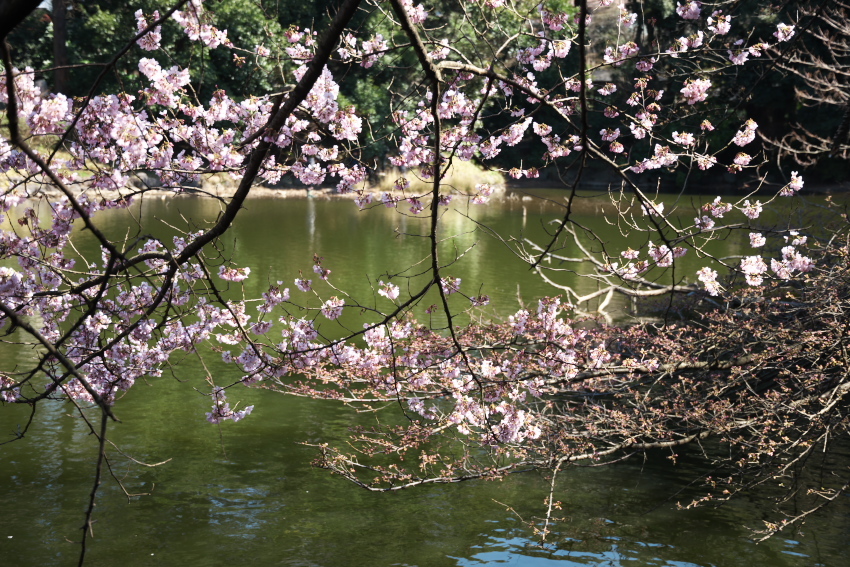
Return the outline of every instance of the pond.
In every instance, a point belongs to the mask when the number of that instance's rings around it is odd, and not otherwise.
[[[678,511],[675,503],[693,498],[688,484],[705,473],[696,457],[685,452],[675,466],[661,455],[644,463],[637,460],[610,467],[570,467],[559,478],[555,495],[564,507],[545,547],[524,521],[541,516],[549,484],[539,473],[520,474],[501,481],[427,487],[393,494],[372,494],[310,466],[316,450],[303,443],[340,442],[352,425],[369,423],[369,417],[332,402],[294,398],[259,389],[232,390],[231,398],[256,407],[247,420],[213,427],[203,419],[209,407],[198,358],[184,355],[163,378],[138,383],[115,407],[121,421],[110,428],[112,473],[101,485],[87,565],[166,566],[243,564],[309,566],[515,566],[640,565],[689,567],[838,565],[846,562],[845,542],[850,534],[850,509],[846,498],[804,525],[801,532],[782,534],[757,546],[748,537],[769,515],[774,494],[758,491],[723,507]],[[253,271],[245,287],[245,296],[256,296],[278,279],[290,287],[299,270],[310,274],[315,253],[349,291],[368,299],[377,280],[401,273],[393,282],[416,277],[406,269],[427,254],[426,222],[381,207],[361,213],[350,201],[250,199],[223,243],[223,252]],[[84,510],[92,485],[97,446],[69,404],[53,401],[39,406],[34,425],[24,439],[0,446],[0,564],[14,566],[75,565]],[[449,272],[471,289],[492,297],[484,316],[498,318],[518,310],[520,301],[534,305],[538,297],[556,294],[490,234],[489,228],[502,235],[542,239],[550,221],[563,213],[552,201],[523,200],[522,196],[447,215],[440,251],[449,258],[474,246]],[[183,198],[165,200],[149,199],[132,211],[146,231],[164,237],[188,223],[205,224],[216,218],[218,203],[208,199]],[[0,442],[10,439],[29,417],[29,408],[9,405],[0,408]],[[110,234],[122,234],[136,226],[126,212],[110,211],[99,218]],[[582,222],[626,243],[591,206],[580,212]],[[206,367],[223,382],[238,380],[237,371],[210,355],[205,358]],[[6,343],[0,352],[4,362],[28,360],[32,353]],[[94,244],[84,232],[75,241],[83,252]],[[724,254],[741,253],[741,242],[729,239]]]

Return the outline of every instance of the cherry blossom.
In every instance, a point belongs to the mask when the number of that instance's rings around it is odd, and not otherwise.
[[[767,266],[761,256],[747,256],[742,259],[740,265],[740,270],[744,275],[747,283],[752,286],[757,286],[762,284],[763,280],[763,275],[767,270]]]
[[[755,138],[755,132],[758,126],[752,119],[748,119],[743,128],[737,132],[733,139],[733,143],[739,146],[744,146],[752,142]],[[745,163],[740,165],[746,165]]]
[[[717,276],[717,272],[711,268],[705,267],[697,272],[699,279],[704,285],[708,293],[713,296],[717,296],[721,294],[722,288],[716,280]]]
[[[446,295],[450,295],[456,293],[460,291],[461,282],[461,278],[446,277],[441,279],[440,284],[443,291]]]
[[[621,6],[620,11],[619,19],[618,20],[620,24],[626,27],[630,27],[634,25],[637,21],[637,14],[632,12],[628,12],[625,8]]]
[[[313,272],[317,274],[322,280],[327,281],[330,274],[331,274],[331,270],[324,268],[321,264],[321,258],[316,258],[316,263],[313,267]]]
[[[218,274],[220,278],[228,281],[239,282],[243,281],[248,278],[251,271],[249,267],[240,268],[239,269],[224,265],[219,268]]]
[[[551,45],[551,50],[553,57],[560,58],[564,58],[568,55],[571,46],[571,42],[566,40],[554,40]]]
[[[699,19],[700,15],[701,3],[694,0],[692,1],[688,1],[683,5],[677,2],[676,13],[684,19],[690,19],[692,20]]]
[[[703,205],[703,209],[716,218],[723,218],[723,215],[733,210],[733,205],[721,201],[721,197],[717,197],[712,201],[714,202]]]
[[[204,11],[201,0],[190,0],[185,11],[176,11],[172,14],[172,18],[181,26],[188,37],[192,40],[200,41],[210,48],[214,49],[220,46],[230,47],[232,45],[227,36],[226,30],[220,30],[213,26],[207,23],[202,23],[204,16]]]
[[[777,30],[773,34],[774,38],[775,36],[779,42],[784,42],[790,40],[793,36],[795,32],[795,25],[787,25],[782,23],[777,24]]]
[[[428,13],[425,9],[423,4],[413,5],[413,0],[402,0],[401,2],[412,23],[419,24],[426,20]]]
[[[801,176],[799,176],[797,171],[792,171],[791,176],[791,182],[780,190],[779,195],[782,196],[792,196],[804,186],[804,182]]]
[[[766,238],[760,233],[754,233],[749,233],[750,245],[755,248],[761,247],[766,244]]]
[[[745,200],[741,208],[742,211],[747,218],[751,219],[755,219],[759,217],[763,209],[762,203],[760,201],[756,201],[751,204],[749,200]]]
[[[711,86],[711,81],[707,79],[690,79],[685,82],[685,86],[680,90],[689,105],[692,105],[704,101],[707,97],[707,91]]]
[[[603,129],[600,133],[601,138],[605,141],[614,141],[620,136],[620,132],[619,128],[613,129]]]
[[[263,313],[269,313],[279,304],[290,300],[289,288],[280,289],[280,285],[284,282],[278,281],[276,286],[272,286],[269,291],[262,294],[263,303],[257,309]]]
[[[673,255],[672,251],[668,246],[663,244],[657,247],[650,243],[650,246],[648,250],[649,255],[658,267],[668,267],[672,265],[673,261]]]
[[[248,406],[242,410],[238,411],[232,410],[226,399],[225,389],[219,387],[215,387],[212,394],[213,400],[213,406],[212,411],[206,414],[207,421],[213,424],[219,424],[223,421],[228,420],[238,422],[252,412],[254,406]]]
[[[747,166],[753,158],[746,153],[740,152],[735,157],[733,160],[733,163],[742,166]]]
[[[382,281],[377,282],[381,286],[378,290],[378,294],[387,298],[393,301],[398,298],[399,294],[399,287],[391,283],[385,283]]]
[[[708,29],[718,35],[724,35],[728,34],[731,28],[731,21],[732,17],[727,15],[723,15],[721,11],[714,11],[711,16],[707,19]]]
[[[701,230],[708,230],[712,229],[715,225],[715,221],[711,217],[705,216],[694,218],[695,227]]]
[[[601,95],[605,96],[613,94],[617,89],[616,85],[612,83],[608,83],[603,87],[599,88],[597,92]]]
[[[673,134],[673,140],[678,144],[684,146],[690,146],[694,145],[695,141],[694,135],[690,133],[681,133],[674,131]]]
[[[696,157],[697,165],[700,170],[706,170],[710,168],[717,163],[717,159],[713,156],[707,156],[699,154],[694,157]]]
[[[329,319],[332,320],[339,318],[342,314],[345,301],[334,296],[327,300],[322,306],[321,311],[324,316]]]
[[[748,61],[750,54],[749,50],[739,49],[733,50],[727,50],[728,55],[730,61],[736,65],[744,65]],[[740,41],[735,44],[739,46],[742,41],[743,40],[739,40]]]
[[[640,71],[645,73],[651,71],[658,59],[654,57],[642,59],[636,63],[636,68]]]
[[[156,26],[136,42],[143,49],[147,51],[154,51],[160,48],[161,36],[161,26]],[[137,10],[134,15],[137,23],[137,30],[141,32],[148,28],[148,24],[141,9]],[[152,18],[157,21],[160,17],[159,11],[154,11]]]

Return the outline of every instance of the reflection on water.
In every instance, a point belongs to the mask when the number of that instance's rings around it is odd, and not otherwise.
[[[556,524],[547,545],[541,547],[525,522],[541,515],[548,484],[535,473],[495,482],[430,487],[396,494],[371,494],[309,467],[315,451],[301,443],[339,442],[354,424],[369,425],[371,418],[332,403],[290,398],[258,389],[233,391],[232,399],[257,406],[250,419],[218,428],[205,423],[210,400],[193,389],[206,390],[199,362],[188,356],[167,377],[138,383],[115,407],[121,422],[110,427],[110,437],[125,454],[145,463],[169,462],[157,467],[141,466],[116,451],[110,451],[111,475],[104,480],[96,511],[90,565],[209,565],[242,564],[340,567],[351,566],[571,566],[652,565],[676,567],[842,565],[848,529],[847,499],[836,504],[828,517],[813,518],[800,533],[753,545],[746,527],[758,527],[771,503],[757,493],[719,509],[678,512],[675,501],[689,501],[687,483],[705,474],[697,460],[683,456],[674,468],[664,458],[603,468],[571,467],[560,476],[556,498],[563,502],[563,521]],[[291,282],[300,270],[310,274],[313,253],[323,256],[333,275],[364,302],[374,301],[373,282],[393,275],[402,289],[417,284],[416,270],[406,269],[427,255],[426,221],[381,208],[360,214],[350,202],[306,201],[250,201],[223,244],[241,264],[252,268],[245,295],[259,295],[271,281]],[[14,566],[75,565],[80,528],[95,461],[95,444],[71,404],[49,401],[39,406],[34,426],[25,439],[0,447],[0,564]],[[487,312],[500,317],[551,291],[498,242],[458,213],[446,218],[441,249],[445,259],[475,249],[450,268],[450,273],[494,300]],[[549,220],[561,214],[556,206],[514,201],[462,212],[507,236],[543,238]],[[139,213],[145,230],[166,238],[187,219],[197,228],[214,221],[220,207],[212,200],[147,201]],[[0,440],[7,440],[29,418],[28,407],[6,406],[0,410]],[[103,219],[112,235],[135,231],[133,217],[111,210]],[[236,379],[235,370],[207,356],[207,367],[223,382]],[[2,360],[25,360],[31,355],[23,348],[2,344]],[[76,243],[82,248],[94,246],[89,235],[81,232]],[[604,222],[589,216],[584,223]]]

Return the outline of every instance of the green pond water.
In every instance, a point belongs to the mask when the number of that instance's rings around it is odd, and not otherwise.
[[[542,515],[549,482],[534,472],[499,481],[428,487],[392,494],[372,494],[310,466],[316,451],[303,443],[342,442],[350,426],[370,423],[370,417],[331,402],[293,398],[260,389],[231,389],[229,399],[256,406],[247,420],[212,427],[203,417],[211,405],[198,358],[179,356],[164,377],[137,383],[114,409],[122,423],[110,424],[109,437],[123,453],[145,463],[167,462],[156,467],[140,466],[111,447],[109,454],[117,480],[106,475],[98,497],[87,565],[120,566],[290,565],[295,566],[598,566],[643,565],[679,567],[846,565],[845,543],[850,535],[850,510],[846,497],[794,533],[782,534],[756,546],[748,530],[772,519],[773,492],[753,492],[724,507],[679,512],[676,502],[689,502],[696,493],[688,484],[706,473],[696,456],[685,450],[674,467],[664,455],[603,468],[571,467],[559,477],[556,496],[565,505],[545,547],[523,521]],[[232,230],[223,238],[223,251],[253,271],[245,286],[246,296],[256,296],[278,279],[290,287],[299,270],[311,274],[313,253],[323,257],[332,279],[367,303],[375,300],[371,285],[393,274],[403,291],[418,281],[409,267],[427,255],[426,222],[380,207],[360,213],[350,201],[305,200],[249,200]],[[26,438],[0,446],[0,566],[76,565],[79,539],[96,459],[96,444],[67,402],[42,402]],[[517,311],[520,299],[533,305],[538,297],[556,294],[490,234],[541,239],[561,212],[558,193],[542,192],[550,201],[507,199],[486,206],[445,213],[440,251],[447,260],[473,247],[447,273],[463,279],[463,290],[492,296],[484,316],[498,318]],[[203,225],[214,219],[220,207],[211,199],[148,200],[130,212],[110,210],[97,218],[113,236],[138,230],[164,237],[189,224]],[[606,236],[611,247],[640,246],[619,236],[590,199],[577,214],[580,222]],[[29,419],[29,407],[0,406],[0,441],[9,440]],[[219,384],[238,380],[240,372],[209,353],[204,360]],[[6,343],[0,349],[4,368],[29,361],[33,353]],[[715,254],[745,254],[748,250],[741,239],[727,239]],[[82,231],[75,241],[84,255],[92,252],[93,240]],[[684,272],[702,266],[696,255],[682,259]],[[680,202],[684,219],[693,218],[690,200]],[[773,222],[787,223],[791,210],[775,212]],[[839,455],[836,467],[850,464],[846,455]],[[575,283],[591,291],[595,283]]]

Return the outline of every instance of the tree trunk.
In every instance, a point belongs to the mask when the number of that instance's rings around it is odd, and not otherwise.
[[[53,10],[53,41],[54,63],[54,91],[58,93],[68,94],[70,85],[69,62],[67,48],[67,9],[66,0],[52,0]]]

